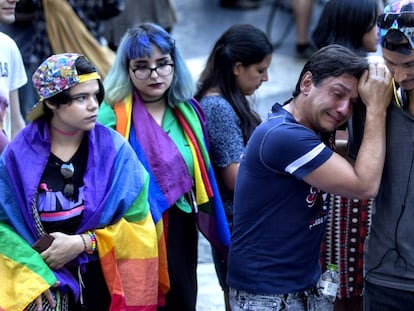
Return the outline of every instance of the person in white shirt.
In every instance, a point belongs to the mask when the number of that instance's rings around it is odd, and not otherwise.
[[[13,139],[16,135],[25,125],[25,123],[20,110],[18,89],[27,83],[27,77],[22,59],[21,54],[14,40],[4,33],[0,32],[0,92],[4,94],[8,97],[9,106],[6,111],[6,115],[3,121],[3,129],[9,138],[9,139]],[[11,23],[15,21],[14,11],[16,4],[19,0],[0,0],[0,23]]]

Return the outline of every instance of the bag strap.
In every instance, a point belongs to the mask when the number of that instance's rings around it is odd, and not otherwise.
[[[41,222],[39,214],[37,208],[37,204],[38,192],[36,192],[32,202],[32,213],[34,220],[36,230],[40,238],[46,234],[46,232]]]
[[[44,311],[53,311],[57,310],[62,311],[69,311],[69,306],[68,293],[61,292],[56,288],[53,292],[54,297],[56,301],[56,307],[52,307],[47,299],[42,295],[42,306]],[[35,227],[40,238],[46,234],[47,234],[41,222],[37,207],[38,192],[36,192],[32,202],[32,214],[34,219]],[[28,305],[25,310],[28,311],[33,311],[37,310],[37,305],[35,301],[34,301]]]

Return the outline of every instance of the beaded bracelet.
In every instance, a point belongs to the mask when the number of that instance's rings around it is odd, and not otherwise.
[[[87,231],[86,233],[88,234],[91,240],[91,249],[88,251],[85,252],[88,254],[92,254],[96,251],[97,245],[95,234],[91,231]]]

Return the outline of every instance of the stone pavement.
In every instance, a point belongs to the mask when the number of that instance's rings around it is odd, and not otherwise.
[[[182,55],[186,61],[195,79],[197,79],[204,65],[211,48],[217,38],[230,26],[236,23],[250,23],[266,31],[266,23],[274,0],[261,0],[261,7],[256,10],[244,11],[220,8],[218,0],[173,0],[177,9],[178,22],[173,29],[172,34]],[[263,119],[274,102],[281,102],[289,98],[305,60],[296,59],[294,55],[295,39],[295,32],[292,15],[287,12],[277,12],[272,28],[272,42],[277,41],[283,34],[284,38],[283,43],[274,53],[272,63],[269,69],[269,81],[264,83],[252,98],[255,108]],[[200,236],[199,250],[197,311],[219,311],[224,310],[223,296],[215,274],[209,246],[205,239]],[[322,5],[316,4],[313,15],[312,26],[316,21]]]

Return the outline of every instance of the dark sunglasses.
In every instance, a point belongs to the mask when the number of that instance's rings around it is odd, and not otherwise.
[[[378,17],[377,22],[378,27],[384,29],[388,29],[392,27],[395,21],[398,25],[398,28],[403,27],[414,27],[414,12],[402,12],[400,13],[386,13],[382,14]]]
[[[63,163],[60,168],[60,171],[62,175],[65,179],[65,184],[63,192],[64,196],[69,199],[72,199],[74,194],[74,185],[73,181],[74,171],[74,167],[72,163],[67,164]],[[71,180],[70,181],[70,182],[67,181]]]

